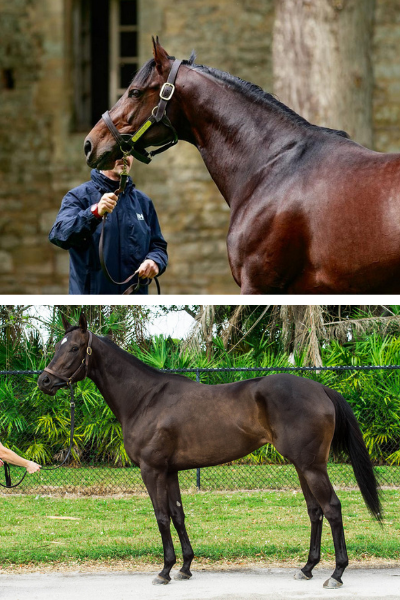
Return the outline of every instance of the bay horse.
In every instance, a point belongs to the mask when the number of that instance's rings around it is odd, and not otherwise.
[[[56,346],[54,357],[38,378],[38,386],[45,394],[54,395],[61,386],[90,377],[121,424],[126,452],[133,463],[139,467],[154,508],[164,550],[164,567],[152,583],[165,584],[170,581],[170,572],[176,560],[170,529],[171,518],[180,539],[184,563],[178,574],[177,579],[189,579],[192,574],[190,568],[194,555],[185,526],[185,519],[178,479],[178,471],[221,464],[239,459],[269,442],[296,467],[311,522],[310,549],[307,564],[295,575],[296,579],[311,579],[313,569],[320,559],[321,534],[324,514],[330,525],[335,549],[336,567],[331,577],[323,585],[332,589],[342,585],[342,575],[348,563],[341,512],[341,505],[328,477],[327,462],[331,444],[335,451],[345,451],[349,454],[357,481],[367,506],[375,518],[381,520],[381,508],[374,472],[356,419],[349,405],[339,393],[314,381],[288,374],[279,374],[219,385],[205,385],[181,376],[162,372],[145,364],[106,338],[97,336],[88,331],[86,317],[81,313],[78,326],[71,326],[64,317],[65,336]]]
[[[154,57],[141,68],[119,101],[94,127],[85,139],[84,148],[88,166],[108,170],[121,155],[122,139],[138,160],[149,162],[151,158],[145,148],[165,144],[164,149],[182,139],[197,147],[211,176],[230,208],[230,225],[227,241],[228,258],[233,276],[243,294],[355,294],[400,292],[400,155],[374,152],[350,140],[347,133],[313,125],[261,88],[217,69],[194,64],[194,54],[190,59],[176,62],[153,37]]]

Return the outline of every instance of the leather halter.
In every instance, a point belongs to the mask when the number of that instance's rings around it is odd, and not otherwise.
[[[167,150],[178,142],[178,137],[175,130],[166,114],[166,108],[174,93],[175,89],[175,80],[182,60],[174,60],[167,81],[163,85],[160,91],[160,101],[158,105],[154,107],[150,116],[142,124],[134,134],[121,134],[114,124],[108,111],[103,113],[102,117],[110,131],[119,145],[122,152],[129,153],[142,163],[149,164],[154,156]],[[142,137],[151,126],[161,122],[171,130],[173,135],[172,140],[154,151],[148,152],[143,148],[135,148]]]
[[[48,367],[43,370],[51,374],[64,381],[66,384],[71,386],[76,381],[75,378],[80,371],[84,366],[85,370],[85,378],[87,375],[89,358],[92,354],[92,332],[88,330],[89,336],[88,344],[86,350],[85,357],[82,361],[79,366],[75,371],[70,377],[66,377],[57,373]]]

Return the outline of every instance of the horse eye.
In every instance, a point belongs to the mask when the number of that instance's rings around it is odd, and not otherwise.
[[[80,349],[76,346],[75,346],[71,348],[71,351],[74,352],[78,351]]]
[[[141,95],[141,91],[137,89],[131,89],[128,94],[128,97],[132,98],[133,97],[137,98],[138,97]]]

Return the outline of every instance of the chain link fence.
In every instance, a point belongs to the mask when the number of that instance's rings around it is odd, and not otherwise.
[[[224,383],[281,372],[287,372],[314,379],[341,392],[352,406],[362,430],[380,486],[400,487],[400,365],[387,366],[293,367],[202,369],[178,369],[173,373],[181,373],[204,384]],[[145,488],[138,468],[132,465],[124,450],[121,428],[93,383],[87,379],[77,385],[75,391],[75,426],[73,450],[65,466],[25,477],[20,486],[12,489],[0,488],[0,492],[8,494],[19,493],[99,495],[105,494],[145,492]],[[3,444],[20,454],[48,467],[60,464],[66,455],[70,439],[70,396],[68,390],[61,389],[54,398],[42,394],[37,387],[37,378],[41,371],[0,371],[0,439]],[[241,460],[225,465],[181,472],[179,477],[182,490],[299,489],[298,473],[271,446],[267,445]],[[331,455],[328,466],[329,474],[334,487],[357,487],[351,466],[344,457]],[[11,465],[11,482],[16,484],[25,470]],[[5,484],[4,469],[0,468],[0,484]]]

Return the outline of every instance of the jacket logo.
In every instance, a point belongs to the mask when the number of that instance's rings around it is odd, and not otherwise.
[[[143,220],[144,222],[144,218],[143,214],[137,213],[137,219],[139,220]]]

